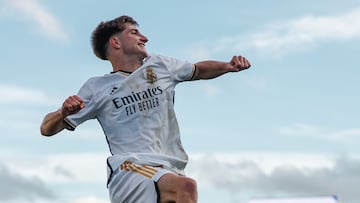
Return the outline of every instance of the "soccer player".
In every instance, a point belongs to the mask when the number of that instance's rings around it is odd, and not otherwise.
[[[106,137],[111,155],[107,160],[108,168],[108,186],[111,203],[155,203],[159,202],[168,203],[197,203],[197,188],[194,180],[184,175],[184,169],[188,161],[188,157],[181,144],[179,129],[174,110],[174,88],[180,82],[203,79],[211,79],[230,72],[237,72],[247,69],[251,66],[248,60],[242,56],[234,56],[229,62],[213,61],[202,61],[195,64],[170,57],[160,55],[148,54],[145,47],[149,39],[139,31],[138,24],[131,16],[121,16],[112,20],[100,23],[92,34],[92,45],[95,55],[101,59],[111,61],[113,71],[102,76],[90,78],[80,89],[77,95],[69,96],[58,110],[46,115],[41,125],[41,134],[45,136],[55,135],[64,129],[73,130],[79,125],[89,119],[97,119],[101,126]]]

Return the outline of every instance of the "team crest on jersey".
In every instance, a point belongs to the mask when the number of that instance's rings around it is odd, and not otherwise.
[[[157,80],[157,76],[155,72],[154,73],[153,68],[149,67],[147,67],[146,70],[146,79],[148,83],[154,84]]]

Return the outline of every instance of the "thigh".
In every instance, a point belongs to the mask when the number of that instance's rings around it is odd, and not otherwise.
[[[108,186],[109,193],[111,202],[114,203],[134,203],[141,202],[158,203],[158,192],[154,181],[136,173],[123,171],[117,169],[112,176],[113,176]]]
[[[171,203],[176,202],[176,191],[177,187],[176,185],[177,175],[171,174],[166,174],[160,178],[157,183],[158,185],[160,196],[161,202]]]

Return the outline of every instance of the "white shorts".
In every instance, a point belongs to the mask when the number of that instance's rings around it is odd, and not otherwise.
[[[143,165],[139,165],[129,162],[124,162],[119,168],[109,174],[108,187],[111,203],[158,203],[160,195],[157,185],[157,182],[163,175],[174,172],[158,167]]]

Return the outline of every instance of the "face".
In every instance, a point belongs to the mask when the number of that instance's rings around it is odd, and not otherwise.
[[[120,43],[121,48],[124,53],[130,55],[138,55],[144,59],[147,55],[145,45],[148,40],[147,37],[140,33],[140,32],[137,26],[131,24],[127,24],[125,30],[119,34],[118,38]]]

